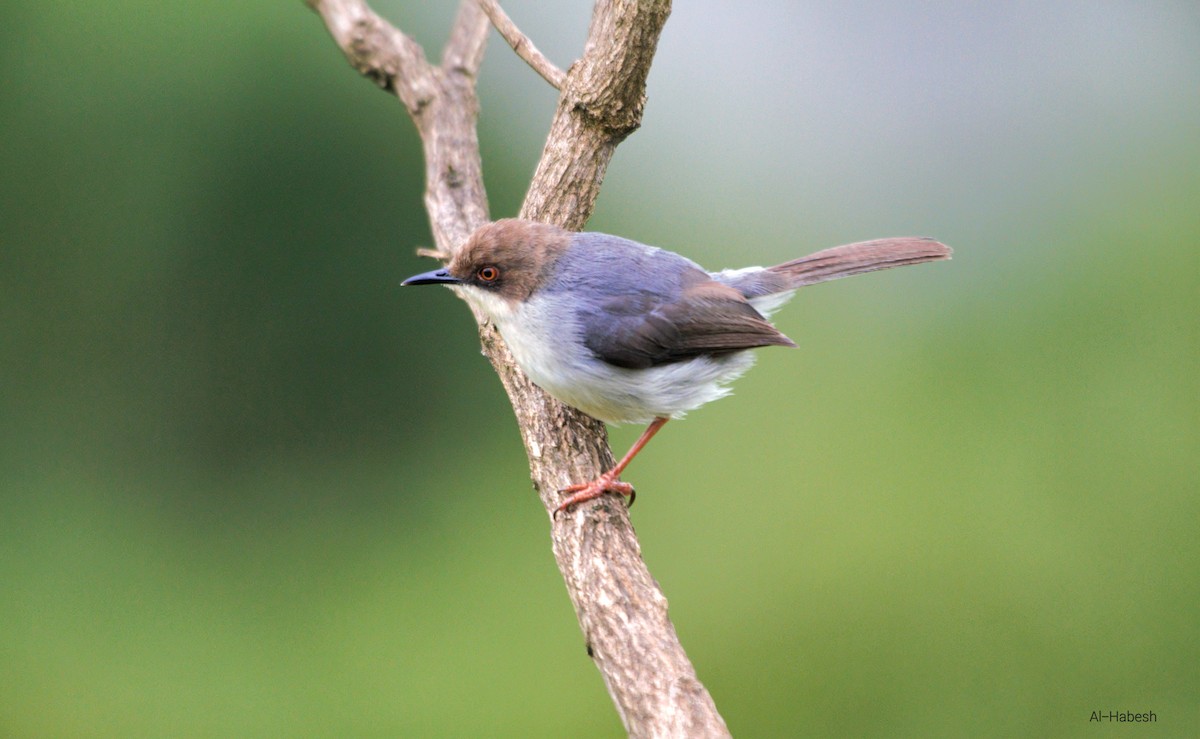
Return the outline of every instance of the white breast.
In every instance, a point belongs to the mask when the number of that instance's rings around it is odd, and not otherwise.
[[[512,352],[518,364],[534,383],[559,400],[608,423],[647,423],[657,417],[678,418],[699,406],[727,395],[731,391],[725,386],[743,373],[754,363],[754,354],[741,352],[721,357],[702,357],[647,369],[628,369],[613,366],[597,358],[583,345],[573,303],[561,294],[538,293],[522,304],[515,304],[486,291],[464,285],[463,293],[494,321]]]

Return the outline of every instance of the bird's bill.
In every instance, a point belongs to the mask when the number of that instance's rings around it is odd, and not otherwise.
[[[451,284],[449,285],[461,284],[461,280],[451,275],[445,268],[435,270],[416,275],[404,280],[401,284],[402,286],[432,284]]]

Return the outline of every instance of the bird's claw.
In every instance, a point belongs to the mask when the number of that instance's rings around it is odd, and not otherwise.
[[[608,472],[589,482],[573,484],[559,490],[560,494],[571,493],[554,511],[553,517],[557,518],[558,514],[575,505],[601,496],[609,492],[613,492],[629,498],[628,506],[631,506],[636,498],[636,491],[631,484],[621,481]]]

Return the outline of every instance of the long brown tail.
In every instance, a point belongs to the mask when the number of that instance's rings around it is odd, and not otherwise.
[[[781,289],[790,289],[863,273],[895,267],[949,259],[953,253],[949,247],[930,238],[916,237],[899,237],[866,241],[829,248],[798,259],[768,268],[767,271],[783,277]]]

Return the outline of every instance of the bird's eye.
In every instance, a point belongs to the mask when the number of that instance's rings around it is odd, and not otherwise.
[[[478,270],[477,275],[480,281],[487,283],[493,283],[500,277],[500,271],[494,266],[485,266]]]

